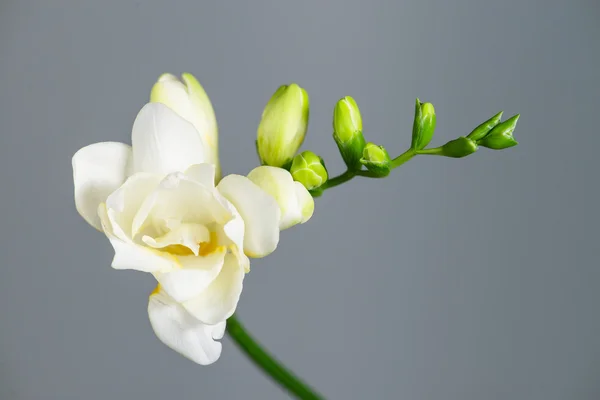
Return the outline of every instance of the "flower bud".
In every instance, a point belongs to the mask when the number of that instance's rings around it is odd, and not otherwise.
[[[362,118],[357,104],[352,97],[346,96],[338,101],[334,109],[333,124],[333,137],[347,166],[352,169],[360,169],[360,160],[365,145],[365,141],[362,131]]]
[[[384,147],[370,142],[366,144],[366,145],[363,151],[363,155],[360,161],[368,170],[377,174],[378,176],[383,177],[388,175],[391,169],[390,166],[391,161],[388,153]]]
[[[481,139],[487,135],[491,130],[493,128],[500,122],[503,112],[498,113],[488,120],[484,122],[474,129],[467,137],[472,140],[477,141]]]
[[[518,114],[497,125],[483,138],[477,142],[481,146],[498,150],[515,146],[519,143],[512,136],[520,115]]]
[[[188,73],[183,73],[181,79],[169,73],[165,73],[159,77],[157,81],[151,89],[150,102],[165,104],[183,118],[192,123],[200,135],[206,147],[205,161],[216,166],[217,181],[220,176],[220,168],[218,154],[218,132],[216,119],[212,105],[206,93],[201,85],[193,75]]]
[[[290,171],[295,181],[300,182],[306,189],[311,190],[318,188],[326,182],[328,177],[328,174],[322,159],[311,151],[304,151],[294,157]]]
[[[456,139],[451,141],[450,141],[441,147],[441,155],[448,157],[457,158],[461,158],[469,155],[475,152],[478,148],[476,142],[468,138],[464,137],[460,137]]]
[[[257,133],[257,149],[262,163],[269,166],[282,167],[288,166],[303,142],[307,130],[309,117],[309,98],[307,92],[296,84],[283,85],[274,93],[264,109]]]
[[[411,148],[417,150],[421,150],[429,144],[433,137],[436,125],[436,117],[434,108],[431,103],[422,103],[416,98],[415,115],[413,125]]]

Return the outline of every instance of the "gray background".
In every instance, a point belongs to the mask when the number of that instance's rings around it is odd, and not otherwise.
[[[198,367],[160,344],[151,331],[146,312],[147,297],[154,285],[150,276],[110,269],[112,250],[107,240],[77,216],[72,198],[71,155],[83,145],[106,140],[128,141],[132,122],[159,73],[191,71],[199,78],[213,100],[220,127],[221,157],[225,173],[245,173],[256,165],[253,142],[262,107],[279,84],[295,81],[308,90],[312,104],[310,130],[304,146],[321,154],[335,174],[343,169],[331,136],[331,113],[336,99],[352,94],[361,106],[367,137],[397,154],[408,146],[415,96],[435,103],[438,117],[437,145],[454,138],[500,110],[523,114],[516,133],[521,146],[501,153],[483,149],[467,159],[417,158],[383,181],[362,179],[332,190],[317,202],[315,217],[307,224],[285,232],[277,252],[253,264],[238,311],[250,330],[285,363],[331,399],[600,399],[600,268],[597,260],[599,199],[596,154],[600,145],[598,130],[600,7],[596,1],[515,0],[291,1],[4,1],[0,6],[0,166],[2,218],[0,238],[0,398],[9,400],[134,399],[281,399],[287,396],[261,375],[227,338],[221,360],[211,367]]]

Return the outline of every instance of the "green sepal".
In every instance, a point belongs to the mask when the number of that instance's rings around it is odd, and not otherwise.
[[[503,112],[501,111],[488,120],[482,123],[473,130],[467,137],[472,140],[477,141],[485,137],[493,128],[499,124],[502,116]]]

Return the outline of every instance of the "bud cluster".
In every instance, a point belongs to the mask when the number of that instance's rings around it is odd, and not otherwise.
[[[503,149],[518,145],[512,136],[518,120],[519,114],[501,123],[502,111],[475,128],[469,135],[456,138],[439,147],[427,148],[433,138],[436,127],[436,113],[433,104],[416,99],[411,144],[410,149],[403,154],[392,159],[384,147],[365,140],[361,112],[355,100],[349,96],[342,97],[336,104],[333,113],[333,138],[346,165],[347,171],[323,186],[328,180],[328,173],[322,158],[309,150],[297,154],[307,132],[309,113],[309,101],[307,92],[295,84],[281,86],[272,96],[265,108],[258,128],[257,141],[257,150],[262,163],[266,165],[288,169],[295,180],[303,185],[315,195],[328,187],[335,186],[357,175],[377,178],[387,176],[392,170],[418,154],[428,154],[456,158],[461,158],[476,152],[479,146],[495,149]]]

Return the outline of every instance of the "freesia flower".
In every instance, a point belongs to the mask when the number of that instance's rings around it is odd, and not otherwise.
[[[133,124],[132,145],[110,142],[96,143],[81,149],[73,156],[73,166],[76,208],[86,221],[106,234],[115,252],[112,267],[116,269],[130,269],[151,273],[160,283],[149,299],[148,311],[151,324],[158,338],[168,346],[199,364],[209,364],[220,358],[221,344],[216,341],[223,336],[226,320],[234,313],[242,290],[244,276],[249,270],[249,257],[263,257],[274,251],[278,243],[280,230],[305,221],[311,216],[314,206],[312,198],[303,186],[294,182],[289,172],[281,169],[269,170],[266,176],[259,168],[253,171],[254,180],[240,175],[228,175],[216,185],[215,166],[208,157],[204,137],[190,122],[162,103],[149,103],[142,108]]]

